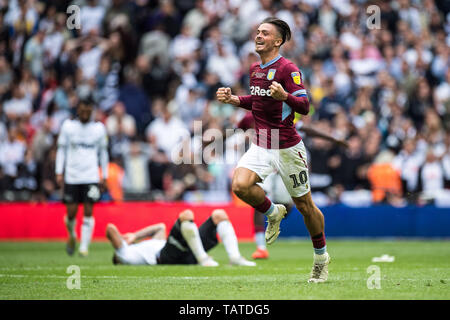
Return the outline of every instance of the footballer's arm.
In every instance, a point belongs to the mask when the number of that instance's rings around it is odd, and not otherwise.
[[[99,155],[102,177],[100,181],[100,186],[103,190],[106,186],[106,181],[108,177],[108,166],[109,162],[108,149],[108,143],[106,130],[107,129],[103,128],[103,134],[100,142]]]
[[[124,235],[124,238],[126,242],[130,244],[131,243],[150,237],[153,239],[157,239],[164,240],[166,239],[166,227],[164,223],[159,223],[157,224],[151,225],[137,231],[133,233],[128,233]]]
[[[217,96],[217,100],[223,103],[231,104],[235,106],[250,110],[252,109],[252,96],[250,95],[244,96],[240,96],[232,95],[231,90],[230,88],[223,88],[223,87],[218,89],[216,94]]]
[[[332,143],[340,145],[347,148],[348,147],[348,143],[344,140],[340,139],[337,139],[330,135],[324,132],[319,131],[310,126],[303,125],[299,130],[305,133],[310,137],[316,137],[332,142]]]
[[[63,177],[63,170],[65,159],[65,153],[66,149],[65,146],[58,145],[57,149],[55,165],[56,182],[59,187],[62,187],[64,178]]]
[[[270,87],[270,93],[273,98],[280,101],[284,101],[296,112],[303,115],[307,115],[309,112],[309,101],[306,95],[302,95],[298,97],[293,95],[290,93],[286,92],[280,83],[273,81]]]
[[[62,187],[63,183],[63,174],[67,148],[68,145],[67,140],[68,142],[66,135],[66,128],[67,124],[65,122],[61,128],[61,129],[57,142],[57,150],[55,164],[55,168],[56,180],[59,187]]]

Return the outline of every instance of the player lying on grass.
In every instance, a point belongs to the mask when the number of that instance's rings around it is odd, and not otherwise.
[[[232,265],[247,266],[256,266],[254,262],[247,261],[239,252],[237,237],[225,211],[217,208],[206,221],[198,229],[194,221],[194,214],[192,210],[185,210],[180,213],[178,218],[171,230],[169,236],[166,241],[166,226],[162,223],[151,225],[136,232],[122,235],[114,224],[107,224],[106,235],[115,250],[113,264],[147,265],[166,264],[198,264],[202,266],[218,266],[218,263],[206,253],[218,244],[217,234],[220,236]],[[142,240],[149,237],[152,239]]]

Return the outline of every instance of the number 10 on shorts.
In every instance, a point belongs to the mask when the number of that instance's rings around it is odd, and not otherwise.
[[[301,171],[298,175],[298,177],[296,174],[292,174],[289,176],[293,181],[294,184],[293,187],[294,188],[298,187],[305,184],[307,181],[307,172],[305,171]]]

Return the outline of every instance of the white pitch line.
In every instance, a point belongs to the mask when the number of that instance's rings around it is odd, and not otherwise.
[[[62,265],[58,267],[50,266],[44,266],[34,265],[36,266],[19,267],[21,266],[11,267],[0,267],[0,271],[19,270],[61,270],[67,266]],[[110,269],[116,267],[112,263],[109,265],[85,265],[81,264],[80,267],[83,269],[91,269],[95,270],[104,269]],[[223,262],[220,266],[232,268],[234,269],[236,267]],[[136,267],[143,268],[151,266],[149,265],[133,265],[130,267]],[[165,267],[171,268],[173,265],[159,265],[158,268]],[[184,266],[188,268],[194,267],[197,265],[176,265],[179,266]],[[272,270],[283,270],[286,268],[278,268],[276,267]],[[75,262],[73,263],[69,263],[66,265],[78,264]]]
[[[158,277],[142,276],[83,276],[82,274],[81,278],[104,279],[114,279],[118,280],[127,279],[136,279],[153,282],[168,281],[191,280],[205,280],[212,279],[216,281],[218,280],[227,281],[231,279],[235,280],[248,279],[247,276],[188,276],[181,277],[171,276]],[[22,274],[0,274],[0,278],[29,278],[62,278],[67,279],[70,275],[65,276],[53,275],[44,275]],[[255,279],[251,281],[258,282],[267,282],[267,279]]]
[[[36,271],[47,270],[54,271],[52,270],[59,271],[64,270],[65,272],[66,267],[70,265],[68,264],[67,266],[55,267],[48,267],[46,266],[42,267],[38,266],[30,267],[13,267],[15,268],[9,267],[0,267],[0,271],[17,271],[21,270],[26,271]],[[112,265],[110,266],[81,266],[79,267],[83,270],[93,269],[91,270],[111,269]]]
[[[34,278],[61,278],[66,279],[71,275],[66,276],[50,275],[34,275],[16,274],[0,274],[0,277],[20,278],[29,278],[27,277]],[[119,277],[115,276],[81,276],[81,278],[94,278],[115,279],[119,279]]]
[[[231,280],[239,280],[248,279],[248,276],[189,276],[181,277],[169,276],[159,277],[137,276],[81,276],[81,278],[96,279],[112,279],[116,280],[137,279],[142,280],[148,282],[152,282],[188,280],[207,280],[220,281],[220,280],[228,282]],[[0,274],[0,278],[44,278],[67,279],[70,275],[66,276],[52,275],[38,275],[16,274]],[[387,281],[391,282],[400,281],[436,281],[438,280],[428,279],[395,278],[391,279],[381,279],[385,282]],[[366,278],[357,278],[355,279],[336,279],[333,281],[366,281]],[[267,279],[253,279],[252,282],[267,282]],[[450,279],[445,278],[439,280],[449,281]],[[297,275],[291,275],[291,277],[297,277]]]

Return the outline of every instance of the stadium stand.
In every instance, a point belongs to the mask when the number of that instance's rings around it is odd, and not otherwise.
[[[110,168],[109,193],[103,195],[103,200],[231,201],[230,178],[235,162],[221,160],[217,154],[208,162],[178,164],[172,152],[181,142],[189,147],[183,156],[198,158],[211,140],[207,136],[208,129],[219,131],[225,136],[226,129],[237,127],[245,112],[227,105],[222,105],[215,100],[216,88],[229,85],[235,93],[247,94],[249,77],[248,68],[256,59],[253,40],[256,25],[268,16],[276,16],[288,22],[293,32],[293,39],[283,47],[282,54],[299,66],[311,101],[311,116],[300,119],[349,142],[350,148],[344,149],[303,136],[310,158],[313,195],[323,204],[336,204],[361,196],[362,201],[401,205],[439,201],[436,196],[448,197],[450,177],[450,2],[427,0],[368,1],[362,0],[331,1],[327,0],[97,0],[62,1],[12,0],[0,2],[0,201],[60,201],[54,174],[55,144],[62,121],[73,116],[79,99],[92,94],[97,104],[95,119],[105,123],[109,136]],[[366,8],[376,4],[381,10],[380,28],[368,29]],[[80,7],[80,28],[68,29],[68,5]],[[234,153],[233,136],[228,136],[224,144],[225,154]],[[201,121],[202,137],[196,134],[195,121]],[[363,190],[372,190],[373,197],[367,197]]]

